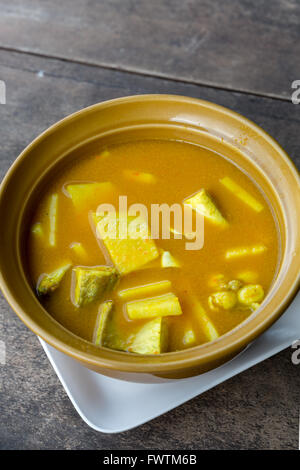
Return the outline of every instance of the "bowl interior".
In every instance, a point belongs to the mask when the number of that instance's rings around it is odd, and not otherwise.
[[[169,370],[207,362],[225,354],[232,354],[240,349],[274,322],[283,311],[296,292],[299,281],[299,214],[300,200],[299,179],[296,171],[286,155],[276,142],[254,124],[233,112],[213,104],[188,98],[163,95],[151,95],[125,98],[99,104],[78,112],[55,125],[40,136],[21,154],[7,175],[1,186],[0,201],[0,220],[5,220],[5,229],[0,232],[0,245],[5,248],[0,251],[1,286],[8,301],[24,322],[38,335],[57,348],[90,365],[134,371],[154,371]],[[71,158],[79,158],[88,147],[100,142],[105,146],[113,144],[146,139],[175,140],[188,142],[206,147],[231,160],[257,182],[271,204],[278,229],[281,247],[277,276],[261,308],[240,325],[215,341],[188,350],[151,357],[134,355],[100,348],[76,336],[55,321],[44,309],[34,295],[28,276],[25,247],[29,220],[33,209],[48,178]]]

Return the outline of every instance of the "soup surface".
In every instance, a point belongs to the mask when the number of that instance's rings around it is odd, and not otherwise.
[[[83,157],[75,158],[58,171],[44,190],[34,214],[28,241],[28,261],[33,284],[40,301],[48,312],[67,329],[87,340],[109,348],[144,354],[155,354],[183,349],[216,339],[242,322],[259,306],[269,289],[276,271],[278,256],[278,238],[276,226],[267,200],[253,181],[230,161],[206,149],[186,143],[171,141],[140,141],[87,152]],[[127,206],[137,203],[144,204],[150,215],[152,204],[178,204],[180,208],[189,207],[194,219],[197,215],[204,218],[204,243],[201,249],[187,249],[187,242],[193,240],[193,235],[170,219],[170,239],[150,239],[149,234],[150,220],[143,219],[135,239],[131,235],[131,228],[127,239],[120,236],[120,220],[124,210],[119,208],[119,196],[127,196]],[[110,202],[116,209],[115,223],[111,224],[111,216],[97,211],[98,205]],[[136,219],[132,217],[126,221],[127,230]]]

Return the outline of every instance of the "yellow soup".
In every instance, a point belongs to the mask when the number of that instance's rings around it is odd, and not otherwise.
[[[172,141],[141,141],[117,145],[96,152],[87,149],[83,158],[75,157],[54,176],[42,195],[33,217],[28,244],[28,256],[31,274],[37,295],[44,307],[57,321],[77,335],[100,346],[141,354],[155,354],[183,349],[214,340],[242,322],[258,308],[268,292],[276,271],[279,245],[276,226],[268,201],[252,179],[228,160],[206,149],[191,144]],[[170,229],[170,238],[166,238],[160,226],[153,236],[151,221],[152,208],[162,204],[169,209],[174,203],[185,221],[184,207],[189,212],[193,223],[189,232],[183,224],[179,226],[172,215],[170,219],[161,217],[163,225]],[[148,211],[148,218],[142,213],[128,213],[130,206],[139,203]],[[186,249],[201,232],[203,243],[195,249]],[[107,203],[116,211],[107,212],[99,205]]]

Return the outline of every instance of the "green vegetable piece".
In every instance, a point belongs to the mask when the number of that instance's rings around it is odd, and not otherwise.
[[[210,308],[214,310],[220,308],[227,310],[234,308],[237,302],[237,296],[235,292],[231,291],[221,291],[223,292],[218,292],[213,294],[209,297],[208,301]]]
[[[232,259],[244,256],[261,254],[262,253],[267,250],[266,246],[262,244],[257,244],[257,245],[245,247],[241,247],[233,249],[227,250],[225,256],[226,259]]]
[[[119,278],[119,274],[115,268],[108,266],[100,266],[98,267],[77,267],[73,269],[74,289],[74,304],[78,307],[86,305],[94,301],[99,300],[108,292],[114,288]]]
[[[264,208],[264,206],[245,190],[229,177],[225,177],[221,179],[220,178],[220,182],[230,191],[237,197],[250,207],[255,211],[257,212],[261,212]]]
[[[167,347],[167,338],[168,334],[166,320],[165,318],[158,317],[146,323],[136,334],[128,351],[140,354],[160,354],[166,351]]]
[[[173,257],[169,251],[164,251],[161,258],[161,265],[163,268],[174,267],[180,267],[180,263]]]
[[[148,284],[142,286],[138,286],[131,288],[126,289],[118,292],[118,296],[125,301],[137,298],[143,296],[143,297],[157,294],[158,292],[170,290],[171,286],[171,281],[167,280],[157,282]]]
[[[155,297],[132,301],[126,304],[126,310],[129,318],[132,320],[144,319],[149,318],[167,316],[174,316],[181,315],[182,313],[181,307],[178,299],[173,293],[169,293],[164,295]]]
[[[65,274],[71,266],[71,265],[72,264],[68,263],[48,274],[45,274],[41,276],[37,286],[37,294],[40,296],[48,294],[52,292],[57,289],[61,281]]]
[[[136,238],[131,237],[130,224],[135,218],[128,218],[127,221],[128,224],[127,229],[128,232],[126,237],[122,237],[119,233],[119,227],[121,218],[117,214],[114,218],[114,214],[110,214],[103,218],[95,213],[91,216],[96,227],[96,234],[102,241],[110,256],[113,263],[121,274],[128,274],[128,273],[142,268],[143,266],[159,257],[159,252],[154,241],[149,237],[148,228],[145,226],[142,227],[141,231]]]
[[[122,351],[127,351],[131,344],[135,334],[123,331],[122,327],[118,322],[116,316],[114,315],[115,311],[113,307],[107,317],[105,322],[104,329],[102,337],[102,346],[110,349]]]
[[[228,226],[228,223],[216,206],[211,197],[204,188],[200,190],[200,191],[193,196],[188,198],[183,201],[184,204],[189,206],[208,219],[215,224],[224,227]]]
[[[97,345],[102,346],[103,344],[104,339],[105,335],[105,331],[108,323],[109,317],[112,311],[113,307],[113,301],[109,300],[102,303],[99,308],[98,316],[94,333],[94,343]]]
[[[245,305],[250,306],[255,303],[258,303],[262,301],[264,297],[264,291],[261,285],[257,284],[250,284],[238,290],[238,299],[240,303]]]
[[[65,189],[71,198],[75,208],[79,211],[87,210],[95,208],[101,203],[106,203],[115,193],[115,188],[113,184],[109,182],[103,182],[99,183],[95,182],[89,183],[76,183],[67,185]]]
[[[49,245],[53,247],[56,245],[56,230],[57,214],[58,196],[57,194],[53,194],[50,198],[49,213],[49,224],[50,228],[49,233]]]

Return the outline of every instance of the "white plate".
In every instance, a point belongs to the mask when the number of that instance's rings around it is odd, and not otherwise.
[[[89,370],[74,360],[40,340],[43,347],[52,365],[76,410],[84,421],[95,430],[105,433],[116,433],[131,429],[155,418],[219,384],[288,347],[295,341],[300,339],[300,292],[282,317],[267,331],[238,356],[221,367],[199,376],[180,380],[171,380],[165,383],[155,384],[143,384],[131,383],[106,377]]]

